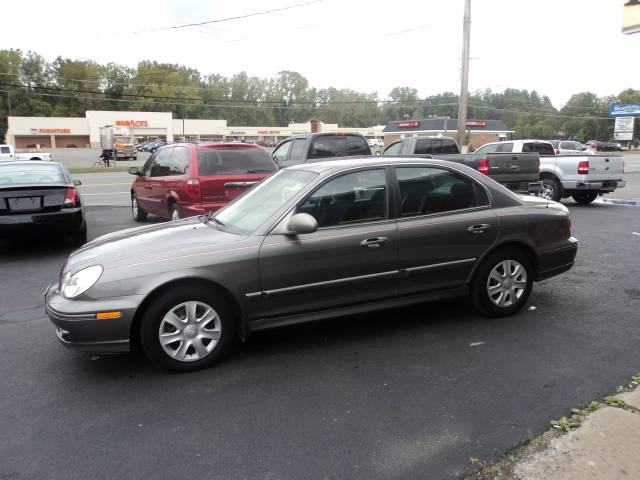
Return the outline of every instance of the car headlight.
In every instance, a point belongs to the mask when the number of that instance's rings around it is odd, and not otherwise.
[[[69,299],[74,298],[83,293],[96,283],[103,271],[103,267],[99,265],[95,265],[81,270],[73,274],[69,272],[63,276],[60,285],[60,291],[64,297]]]

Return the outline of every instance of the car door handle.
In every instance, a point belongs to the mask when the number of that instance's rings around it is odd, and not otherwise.
[[[470,233],[477,234],[481,234],[483,233],[490,228],[490,224],[478,224],[470,226],[466,230]]]
[[[385,237],[373,237],[361,241],[360,244],[362,247],[373,248],[378,248],[387,244],[390,242],[389,238]]]
[[[148,190],[152,189],[152,186],[150,185],[144,185],[144,189]]]

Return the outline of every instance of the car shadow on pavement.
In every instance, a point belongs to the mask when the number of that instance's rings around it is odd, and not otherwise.
[[[44,257],[51,258],[52,255],[62,255],[67,256],[70,252],[76,248],[68,244],[66,239],[54,238],[42,238],[30,239],[8,239],[0,240],[0,259],[9,259],[14,261],[23,258],[33,259],[39,257]]]

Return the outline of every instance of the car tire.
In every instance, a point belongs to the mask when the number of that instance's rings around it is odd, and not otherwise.
[[[166,291],[154,299],[142,313],[140,328],[140,341],[147,356],[158,366],[174,372],[185,372],[210,367],[225,357],[232,345],[235,337],[236,320],[228,303],[223,296],[209,287],[202,285],[183,285]]]
[[[526,304],[532,289],[534,272],[529,259],[521,252],[515,249],[504,249],[491,254],[479,266],[472,281],[470,295],[474,307],[481,312],[492,317],[500,317],[512,315],[519,311]]]
[[[70,240],[71,245],[78,247],[79,247],[87,243],[87,228],[86,223],[85,223],[80,231],[75,233],[71,235]]]
[[[554,177],[549,178],[545,178],[541,179],[542,185],[542,190],[538,194],[538,196],[544,198],[558,202],[562,199],[562,188],[559,181]]]
[[[584,205],[589,204],[595,200],[598,196],[598,192],[579,192],[581,193],[576,193],[572,195],[572,198],[578,203]]]
[[[132,194],[131,200],[132,204],[131,209],[132,207],[132,213],[133,219],[137,222],[142,222],[146,221],[148,214],[149,213],[141,208],[138,204],[137,198]]]
[[[182,212],[180,206],[176,203],[172,203],[170,209],[170,218],[172,221],[177,220],[182,218]]]

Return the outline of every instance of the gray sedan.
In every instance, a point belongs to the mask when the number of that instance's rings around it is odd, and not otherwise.
[[[279,171],[216,213],[117,232],[96,239],[70,255],[58,280],[46,289],[46,309],[62,344],[93,352],[125,352],[138,343],[157,365],[180,372],[212,365],[222,358],[237,337],[243,338],[258,330],[468,294],[475,308],[490,316],[513,315],[525,305],[534,282],[565,272],[573,265],[578,243],[571,235],[568,211],[563,205],[533,197],[519,197],[486,176],[459,164],[436,160],[369,157],[300,165]]]

